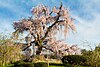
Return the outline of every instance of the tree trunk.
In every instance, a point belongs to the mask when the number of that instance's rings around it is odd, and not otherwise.
[[[36,55],[40,55],[40,54],[42,50],[42,46],[38,46],[38,50],[36,51]]]

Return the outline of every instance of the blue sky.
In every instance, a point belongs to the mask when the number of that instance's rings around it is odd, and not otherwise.
[[[74,18],[75,18],[75,25],[77,29],[77,33],[70,33],[66,41],[66,42],[71,44],[75,43],[76,44],[80,44],[84,43],[88,41],[88,42],[93,44],[94,43],[100,43],[100,27],[99,29],[100,23],[100,0],[0,0],[0,32],[2,32],[9,33],[14,31],[13,27],[12,26],[13,22],[21,19],[22,18],[28,18],[26,17],[31,16],[31,11],[30,13],[31,8],[37,6],[39,4],[43,4],[47,6],[50,6],[52,8],[54,6],[59,6],[60,4],[60,2],[62,2],[64,6],[70,9],[71,16]],[[80,45],[81,47],[83,46],[81,45]]]

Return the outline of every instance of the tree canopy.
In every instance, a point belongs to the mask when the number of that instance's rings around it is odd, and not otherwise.
[[[58,7],[56,6],[50,9],[48,7],[43,5],[39,5],[33,8],[32,7],[31,13],[32,11],[32,16],[28,18],[25,18],[13,23],[13,26],[16,31],[14,32],[17,33],[15,32],[20,33],[24,33],[22,32],[27,31],[28,33],[26,37],[25,38],[25,39],[28,44],[28,46],[31,46],[31,43],[34,42],[37,47],[38,45],[38,49],[37,54],[40,54],[43,47],[52,51],[52,48],[51,50],[48,46],[48,48],[42,44],[47,44],[49,42],[50,44],[51,40],[52,40],[56,41],[56,37],[55,36],[57,33],[57,31],[62,31],[62,34],[66,34],[63,36],[67,36],[65,35],[67,34],[69,29],[73,30],[74,31],[75,31],[75,27],[73,21],[74,20],[70,15],[69,10],[62,5],[62,2],[61,5]]]

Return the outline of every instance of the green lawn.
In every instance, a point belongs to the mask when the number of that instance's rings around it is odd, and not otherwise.
[[[65,67],[63,66],[56,66],[51,65],[51,66],[48,67]]]

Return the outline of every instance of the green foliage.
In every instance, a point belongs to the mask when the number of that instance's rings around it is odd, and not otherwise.
[[[55,55],[51,55],[50,58],[55,59],[57,59],[57,56]]]
[[[56,66],[51,65],[51,66],[48,67],[66,67],[64,66]]]
[[[55,63],[49,63],[49,67],[63,67],[67,66],[68,67],[72,65],[69,64],[65,64],[67,65]]]
[[[21,57],[20,52],[20,48],[19,48],[16,46],[9,46],[3,45],[5,46],[1,45],[0,46],[0,59],[1,67],[3,64],[3,66],[9,63],[15,62],[15,61],[20,59]]]
[[[74,65],[74,66],[70,64],[61,64],[51,63],[50,62],[49,67],[84,67],[84,66],[78,65]],[[85,66],[85,67],[86,67],[87,66]]]
[[[3,67],[14,67],[14,64],[9,64],[5,66]]]
[[[3,36],[1,37],[1,34],[0,37],[1,39],[0,39],[0,66],[5,66],[5,65],[8,65],[8,63],[11,63],[16,61],[19,60],[21,57],[20,51],[21,51],[20,46],[17,45],[14,45],[14,42],[12,42],[10,38],[8,39],[6,37],[4,37]],[[3,38],[2,37],[3,37]]]
[[[14,67],[34,67],[34,64],[31,62],[18,61],[19,62],[15,62],[14,65]]]
[[[67,55],[69,56],[65,56],[62,58],[62,62],[65,64],[78,65],[85,65],[85,63],[87,60],[84,56],[80,55]]]
[[[95,51],[100,51],[100,43],[99,45],[95,47]]]
[[[95,67],[99,67],[100,65],[99,61],[100,63],[100,45],[96,47],[95,46],[95,50],[91,50],[87,51],[88,50],[82,50],[82,54],[87,58],[87,60],[86,64],[89,66]]]
[[[39,63],[35,63],[34,66],[35,67],[48,67],[48,63],[42,62],[37,62]]]

